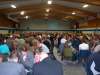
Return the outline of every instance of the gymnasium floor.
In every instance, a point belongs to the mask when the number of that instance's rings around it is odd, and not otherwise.
[[[54,54],[57,59],[58,60],[63,64],[64,74],[65,75],[86,75],[84,69],[81,65],[75,64],[74,64],[70,61],[64,60],[63,63],[60,59],[60,57],[57,53],[57,49],[55,47],[54,49]]]

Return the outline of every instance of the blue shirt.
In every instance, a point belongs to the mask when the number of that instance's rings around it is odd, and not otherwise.
[[[18,63],[12,62],[3,62],[5,63],[0,63],[0,75],[26,75],[25,69],[24,69],[23,65]]]

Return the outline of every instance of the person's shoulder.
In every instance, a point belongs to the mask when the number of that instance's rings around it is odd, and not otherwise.
[[[10,65],[18,67],[21,67],[19,68],[23,67],[23,65],[19,63],[13,62],[5,62],[8,63]]]
[[[89,45],[86,43],[82,43],[78,45],[83,45],[81,46],[85,45]]]
[[[93,55],[94,58],[100,58],[100,52],[95,52]]]
[[[47,46],[43,43],[41,43],[42,46]]]
[[[57,60],[53,60],[52,61],[56,63],[54,64],[63,65]]]
[[[14,68],[12,67],[19,68],[23,67],[23,65],[19,63],[11,62],[4,62],[0,64],[0,65],[8,67],[11,67]]]
[[[43,61],[39,63],[35,63],[34,66],[35,67],[39,67],[44,65],[53,66],[62,66],[62,64],[57,60],[52,59],[48,57],[49,58],[44,59]]]
[[[57,65],[61,66],[62,65],[58,60],[50,58],[50,57],[47,58],[48,62],[49,63],[53,65],[53,66],[57,66]]]
[[[60,69],[60,71],[63,67],[63,65],[57,60],[50,60],[52,61],[52,65],[51,66],[56,69]]]
[[[49,48],[44,44],[42,42],[41,46],[42,44],[42,47],[47,48]]]
[[[83,45],[82,43],[78,45],[80,46],[79,47]]]

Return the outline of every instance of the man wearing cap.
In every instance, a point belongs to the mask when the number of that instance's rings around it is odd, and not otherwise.
[[[1,45],[0,46],[0,75],[26,75],[25,69],[24,69],[23,65],[19,64],[20,63],[11,62],[7,62],[6,60],[9,54],[9,49],[7,45],[5,44]]]

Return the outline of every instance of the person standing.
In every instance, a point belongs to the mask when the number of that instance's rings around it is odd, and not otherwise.
[[[91,53],[89,49],[89,44],[86,43],[88,42],[84,39],[82,39],[81,44],[79,46],[79,55],[78,59],[79,57],[79,62],[82,61],[80,62],[84,62],[89,59],[87,58],[89,57]]]
[[[88,61],[87,61],[85,66],[87,75],[100,75],[100,45],[97,45],[95,48],[96,51],[90,56]]]
[[[64,52],[65,44],[67,40],[66,41],[66,36],[63,36],[60,42],[61,42],[59,47],[61,55],[61,60],[65,59],[64,58]]]
[[[10,62],[6,61],[9,54],[9,50],[10,49],[6,46],[2,45],[0,45],[0,75],[26,75],[25,69],[23,65],[16,62]],[[6,51],[8,51],[8,52],[3,52],[5,48]]]
[[[33,65],[32,74],[33,75],[63,75],[63,69],[61,63],[60,63],[56,60],[51,59],[47,53],[45,52],[40,48],[39,48],[35,50],[35,64]]]
[[[43,50],[45,52],[49,54],[50,52],[49,48],[44,44],[38,40],[37,39],[33,39],[31,43],[34,50],[35,49],[40,48],[40,46]]]

